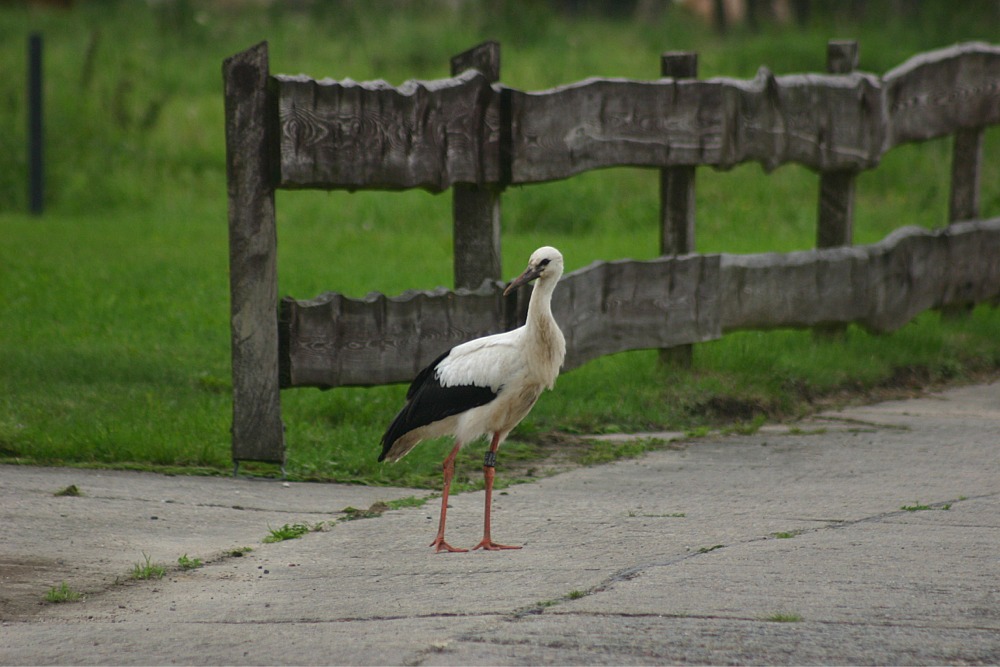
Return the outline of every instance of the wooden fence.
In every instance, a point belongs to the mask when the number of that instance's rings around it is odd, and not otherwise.
[[[891,331],[927,308],[973,303],[1000,296],[1000,219],[979,220],[979,179],[984,127],[1000,124],[1000,46],[965,44],[917,56],[882,77],[857,71],[857,44],[832,41],[828,46],[828,73],[776,76],[762,68],[754,80],[697,79],[695,54],[664,53],[659,80],[591,79],[541,92],[526,92],[499,85],[499,45],[490,41],[452,59],[452,78],[391,86],[383,82],[320,81],[300,76],[269,75],[266,42],[224,62],[232,308],[233,396],[233,459],[284,462],[280,387],[367,385],[406,381],[449,345],[509,328],[523,321],[528,293],[501,295],[499,198],[505,186],[562,179],[591,169],[627,165],[661,169],[661,259],[601,262],[567,275],[554,297],[553,310],[567,337],[567,369],[610,352],[657,347],[675,361],[689,359],[689,345],[739,329],[842,326],[855,321],[875,331]],[[355,300],[333,292],[308,301],[286,298],[277,304],[274,188],[454,190],[456,290],[413,291],[393,298],[378,294]],[[787,254],[694,255],[694,187],[696,166],[724,168],[754,160],[769,169],[794,161],[819,172],[817,249]],[[851,247],[854,179],[896,145],[954,134],[950,227],[936,231],[905,227],[872,246]]]

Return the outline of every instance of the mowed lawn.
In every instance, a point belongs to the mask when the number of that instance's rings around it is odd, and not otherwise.
[[[403,3],[394,11],[259,10],[252,12],[195,3],[84,3],[69,11],[0,7],[0,51],[16,71],[23,71],[27,32],[38,29],[46,36],[47,210],[40,218],[26,215],[23,80],[7,76],[0,116],[13,131],[0,138],[7,162],[0,183],[0,461],[173,469],[214,474],[230,470],[229,431],[231,417],[226,216],[221,59],[266,38],[270,42],[273,72],[391,81],[447,76],[449,56],[490,37],[502,42],[503,82],[534,91],[594,76],[656,77],[661,50],[697,49],[701,76],[752,77],[761,64],[779,73],[823,70],[827,38],[858,37],[862,69],[882,73],[923,50],[1000,34],[992,4],[971,2],[949,12],[928,1],[921,16],[873,21],[817,12],[808,27],[774,26],[755,34],[737,27],[723,38],[676,9],[654,20],[560,14],[544,5],[510,2],[498,17]],[[932,383],[984,377],[1000,368],[1000,311],[987,304],[958,319],[928,312],[893,334],[875,337],[853,326],[842,339],[820,340],[807,331],[743,332],[697,346],[692,370],[661,368],[652,350],[614,355],[565,374],[504,446],[503,457],[541,458],[553,434],[755,426],[763,421],[794,418],[827,403]],[[451,196],[425,193],[279,192],[279,292],[306,299],[331,289],[357,297],[374,290],[392,293],[451,284]],[[658,175],[653,170],[615,169],[588,173],[563,182],[509,189],[503,196],[504,276],[519,274],[530,251],[546,243],[561,248],[571,271],[598,259],[651,258],[657,253]],[[282,396],[288,443],[287,471],[293,478],[434,486],[447,443],[429,443],[392,467],[376,463],[381,433],[403,400],[405,385],[386,387],[288,390]],[[791,165],[769,173],[751,163],[725,172],[698,170],[697,249],[701,252],[780,252],[810,248],[815,241],[817,175]],[[858,179],[855,242],[874,243],[902,225],[946,225],[952,143],[945,139],[897,149]],[[1000,131],[987,132],[981,197],[983,216],[1000,216]],[[476,484],[480,450],[470,446],[458,483]]]

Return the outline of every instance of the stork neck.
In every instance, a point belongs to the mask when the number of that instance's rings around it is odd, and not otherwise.
[[[564,337],[551,311],[551,297],[559,276],[555,276],[546,281],[536,283],[530,299],[524,331],[525,335],[526,352],[532,360],[529,364],[541,383],[551,388],[563,362],[566,350]]]
[[[530,329],[535,329],[539,327],[548,327],[554,322],[551,310],[551,299],[555,284],[555,281],[539,281],[535,285],[530,298],[526,320],[526,326]]]

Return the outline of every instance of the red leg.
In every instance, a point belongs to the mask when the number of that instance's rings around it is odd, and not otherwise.
[[[498,544],[492,541],[491,537],[490,518],[492,495],[492,490],[495,473],[493,466],[484,465],[485,493],[484,526],[484,536],[480,543],[473,547],[473,550],[479,549],[490,550],[518,549],[522,546],[504,545]],[[500,434],[495,432],[490,448],[490,452],[495,454],[499,445]]]
[[[450,487],[454,470],[454,461],[461,447],[461,443],[457,442],[454,447],[443,463],[443,476],[444,478],[442,500],[439,523],[439,528],[435,539],[430,546],[436,548],[436,552],[448,551],[449,552],[465,552],[469,550],[452,547],[444,539],[446,517]]]

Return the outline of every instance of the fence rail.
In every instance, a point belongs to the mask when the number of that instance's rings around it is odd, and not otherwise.
[[[970,304],[1000,297],[1000,217],[991,220],[959,223],[935,232],[917,227],[901,228],[878,244],[784,253],[692,255],[640,261],[598,262],[565,276],[553,297],[553,313],[567,338],[567,370],[604,355],[627,350],[669,347],[715,339],[727,331],[856,323],[879,334],[895,330],[926,309]],[[331,292],[306,302],[286,297],[281,306],[283,387],[309,386],[369,385],[408,381],[447,348],[467,340],[524,323],[528,292],[504,300],[502,283],[487,283],[478,290],[411,291],[394,298],[376,292],[358,300]]]
[[[451,59],[451,78],[392,86],[382,81],[361,83],[269,74],[266,42],[224,62],[232,309],[234,460],[284,461],[281,387],[363,385],[405,381],[447,347],[476,336],[511,328],[524,319],[527,292],[504,298],[500,288],[500,196],[505,186],[566,178],[587,170],[615,166],[641,166],[661,169],[661,259],[601,262],[567,275],[554,297],[553,310],[568,339],[568,369],[607,353],[656,347],[670,353],[738,329],[841,326],[854,321],[875,331],[891,331],[926,309],[1000,298],[1000,219],[977,220],[984,127],[1000,124],[1000,47],[981,43],[963,44],[917,56],[882,76],[856,71],[857,47],[852,41],[828,44],[828,73],[776,76],[763,68],[753,80],[697,79],[695,54],[663,54],[662,70],[675,76],[655,80],[591,79],[541,92],[523,92],[500,84],[499,44],[488,42]],[[274,188],[453,190],[457,288],[353,299],[332,292],[311,300],[277,299]],[[694,172],[699,165],[723,169],[753,160],[770,169],[792,161],[820,172],[817,249],[787,254],[694,255]],[[949,228],[936,231],[904,227],[872,246],[851,247],[854,177],[897,145],[954,134]]]
[[[397,88],[380,81],[363,83],[275,76],[281,125],[281,187],[384,189],[422,187],[437,193],[457,183],[490,184],[523,184],[562,179],[592,169],[614,166],[662,167],[704,165],[723,168],[754,160],[769,170],[792,161],[819,171],[858,170],[874,168],[886,152],[899,144],[953,134],[958,130],[1000,123],[1000,48],[973,42],[921,55],[881,77],[862,72],[776,76],[763,67],[752,81],[723,78],[704,80],[664,78],[652,81],[596,78],[540,92],[525,92],[494,83],[474,69],[452,78],[428,82],[410,81]]]

